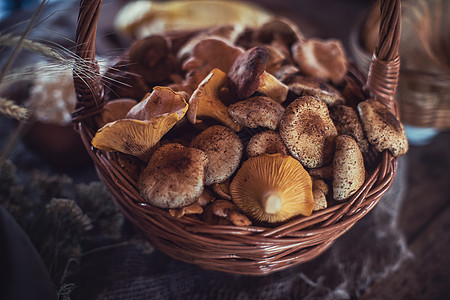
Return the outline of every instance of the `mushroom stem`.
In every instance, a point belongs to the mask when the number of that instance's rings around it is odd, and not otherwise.
[[[281,210],[282,202],[282,198],[280,194],[276,191],[270,191],[264,193],[261,198],[261,203],[266,213],[273,214],[277,213]]]

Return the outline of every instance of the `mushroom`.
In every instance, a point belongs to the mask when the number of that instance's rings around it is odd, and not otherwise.
[[[280,153],[284,155],[288,155],[289,151],[282,141],[282,140],[277,131],[267,130],[262,132],[255,134],[250,140],[246,148],[247,156],[251,157],[260,155],[264,153],[271,154]]]
[[[404,155],[408,150],[408,143],[403,125],[396,116],[392,114],[390,110],[380,102],[374,99],[369,99],[358,104],[357,109],[365,132],[368,140],[374,146],[377,151],[382,152],[387,149],[396,157]]]
[[[333,174],[333,165],[331,162],[331,164],[316,168],[312,168],[308,170],[308,172],[312,177],[316,177],[320,179],[327,180],[332,180]]]
[[[328,84],[327,84],[320,80],[314,78],[301,76],[299,75],[291,79],[293,82],[287,84],[289,90],[299,96],[307,95],[316,97],[320,99],[326,103],[329,107],[346,103],[344,98],[337,89]]]
[[[192,141],[190,147],[199,149],[205,152],[209,160],[208,164],[205,171],[205,185],[210,185],[222,182],[229,178],[237,169],[241,160],[243,150],[243,146],[241,141],[234,131],[224,126],[219,125],[215,125],[208,128],[195,137]]]
[[[250,97],[257,91],[267,96],[280,103],[284,101],[287,95],[288,88],[271,74],[265,71],[268,58],[267,50],[264,47],[258,46],[250,49],[238,56],[234,62],[228,74],[230,93],[238,100],[242,100]]]
[[[296,25],[296,24],[286,18],[277,17],[267,22],[258,28],[255,34],[255,39],[259,42],[263,44],[270,44],[276,41],[281,42],[288,47],[297,42],[305,39],[302,33]]]
[[[204,189],[204,180],[205,168],[208,162],[208,158],[204,152],[198,149],[186,147],[175,143],[164,145],[157,149],[152,156],[147,166],[142,172],[138,181],[138,186],[143,199],[152,205],[161,208],[178,208],[190,205],[197,201]]]
[[[201,214],[203,213],[203,209],[201,205],[200,206],[197,202],[193,202],[195,203],[179,208],[170,208],[169,211],[170,215],[177,218],[180,218],[186,215],[193,214]]]
[[[226,106],[220,101],[219,94],[220,90],[226,83],[226,74],[218,69],[213,69],[205,79],[200,84],[189,99],[189,108],[187,114],[188,120],[193,124],[201,122],[197,118],[207,117],[217,120],[236,131],[238,131],[243,127],[233,121]]]
[[[207,223],[212,224],[217,224],[224,225],[233,224],[237,226],[248,226],[252,224],[248,217],[239,210],[232,202],[227,200],[219,199],[210,204],[205,208],[205,212],[203,216],[203,220]]]
[[[222,182],[218,183],[214,183],[212,186],[214,192],[219,198],[232,201],[231,200],[230,190],[230,178],[228,178],[228,179]]]
[[[178,67],[175,56],[170,53],[170,46],[167,40],[163,36],[153,35],[136,41],[131,46],[129,52],[129,57],[133,68],[149,83],[161,83],[169,78],[170,74],[178,72]]]
[[[187,104],[183,98],[168,88],[157,88],[142,102],[138,104],[127,114],[126,119],[120,119],[116,121],[108,123],[98,130],[91,142],[94,147],[108,151],[116,151],[133,155],[146,162],[150,157],[153,152],[153,148],[168,131],[183,117],[187,110]],[[153,108],[154,112],[148,110],[145,108]],[[150,100],[155,99],[160,99],[155,102]],[[135,117],[140,119],[132,119],[129,117]],[[167,101],[161,101],[164,97]]]
[[[233,202],[248,216],[260,222],[266,223],[276,223],[284,221],[298,215],[309,216],[312,212],[314,201],[312,191],[312,182],[310,177],[306,171],[300,163],[292,157],[280,154],[264,154],[250,158],[242,164],[241,168],[237,172],[231,183],[230,189]]]
[[[354,194],[363,184],[365,180],[365,170],[363,157],[355,140],[351,136],[345,135],[341,135],[336,138],[336,150],[333,162],[333,180],[332,184],[333,190],[333,198],[338,201],[345,200]]]
[[[98,127],[101,127],[110,122],[112,122],[125,117],[132,107],[136,105],[137,101],[133,99],[123,98],[115,99],[107,102],[103,108],[102,112],[96,119]]]
[[[309,76],[323,80],[331,80],[334,84],[338,84],[343,80],[348,68],[344,48],[340,41],[332,39],[328,40],[311,39],[303,41],[300,41],[292,45],[292,55],[294,60],[298,65],[303,73]]]
[[[250,128],[265,127],[274,130],[277,128],[284,111],[284,107],[276,101],[264,96],[255,96],[228,106],[228,113],[236,123]]]
[[[292,156],[299,160],[306,168],[315,168],[323,166],[332,161],[334,150],[334,140],[337,135],[337,131],[329,115],[328,109],[324,102],[312,96],[303,96],[293,101],[286,109],[279,126],[279,132],[282,139]]]
[[[328,204],[327,203],[326,195],[328,194],[329,188],[327,184],[322,180],[318,178],[312,177],[312,185],[314,201],[314,206],[313,211],[315,211],[327,208]]]

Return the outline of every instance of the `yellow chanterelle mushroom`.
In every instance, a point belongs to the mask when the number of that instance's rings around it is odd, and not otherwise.
[[[249,159],[243,163],[243,164],[236,174],[230,185],[230,190],[233,202],[247,215],[252,218],[261,222],[274,223],[281,222],[298,215],[308,216],[311,215],[314,205],[314,201],[312,191],[312,182],[311,178],[307,172],[299,162],[291,156],[279,154],[263,154]]]

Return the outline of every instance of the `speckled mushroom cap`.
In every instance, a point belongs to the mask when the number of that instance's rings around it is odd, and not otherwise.
[[[314,78],[297,75],[293,77],[287,85],[290,91],[294,93],[299,96],[307,95],[314,96],[320,99],[325,102],[328,106],[332,106],[340,104],[344,104],[345,100],[344,98],[338,90],[332,86],[320,80]]]
[[[265,70],[268,58],[267,50],[262,47],[258,46],[250,49],[239,55],[234,62],[228,74],[230,91],[239,101],[250,97],[258,89],[260,82],[259,78]]]
[[[208,128],[195,137],[192,141],[190,147],[197,148],[205,152],[209,160],[205,173],[205,185],[210,185],[222,182],[229,178],[236,170],[240,163],[243,151],[243,146],[241,141],[234,131],[225,126],[215,125]]]
[[[241,125],[251,128],[263,127],[275,130],[278,126],[280,120],[284,112],[284,107],[276,101],[264,96],[255,96],[228,106],[228,112],[235,122]]]
[[[358,111],[364,130],[369,141],[374,146],[377,151],[381,152],[388,149],[395,157],[403,156],[408,150],[408,143],[402,123],[398,120],[396,116],[391,113],[388,108],[378,101],[374,99],[369,99],[358,104]]]
[[[329,115],[328,108],[324,102],[312,96],[304,96],[296,99],[287,107],[279,125],[279,132],[282,139],[292,156],[299,160],[306,168],[316,168],[328,164],[332,160],[334,152],[334,140],[337,135],[337,131]]]
[[[246,148],[247,156],[250,157],[257,156],[265,153],[270,154],[280,153],[284,155],[288,155],[289,153],[288,149],[284,144],[278,132],[272,130],[268,130],[255,134],[250,140]]]
[[[258,156],[250,158],[244,162],[231,182],[230,189],[232,200],[244,213],[253,219],[263,222],[275,223],[284,221],[298,215],[308,216],[312,213],[314,202],[312,191],[312,182],[310,176],[300,163],[291,156],[279,154],[263,154]]]
[[[351,136],[345,135],[341,135],[336,138],[336,150],[333,162],[333,180],[332,184],[333,190],[333,198],[336,200],[345,200],[354,194],[363,184],[365,180],[365,170],[363,157],[355,140]]]
[[[203,191],[204,187],[204,171],[208,161],[206,154],[202,151],[198,149],[185,147],[180,144],[174,143],[161,146],[154,152],[147,166],[142,172],[138,180],[138,184],[141,194],[145,201],[157,207],[164,208],[179,208],[196,202]]]

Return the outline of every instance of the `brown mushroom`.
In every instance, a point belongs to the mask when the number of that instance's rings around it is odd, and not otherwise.
[[[315,211],[327,208],[328,205],[326,197],[329,191],[329,188],[327,184],[322,180],[314,177],[310,177],[312,178],[312,185],[314,201],[314,206],[313,211]]]
[[[250,128],[265,127],[274,130],[277,128],[284,111],[284,107],[276,101],[264,96],[255,96],[228,106],[228,113],[236,123]]]
[[[333,174],[333,167],[332,162],[331,164],[316,168],[312,168],[308,170],[308,172],[312,177],[316,177],[323,180],[332,180]]]
[[[203,207],[196,202],[195,203],[179,208],[170,208],[169,211],[170,215],[177,218],[180,218],[186,215],[195,214],[202,214],[203,212]]]
[[[340,41],[331,39],[329,40],[311,39],[295,43],[292,47],[292,55],[294,60],[298,65],[303,73],[309,76],[323,80],[329,80],[338,85],[342,80],[347,72],[347,60],[343,46]]]
[[[395,115],[385,106],[380,102],[374,99],[369,99],[358,104],[358,112],[365,132],[368,140],[374,146],[377,151],[382,152],[388,150],[396,157],[404,155],[408,150],[408,143],[403,125]]]
[[[257,46],[246,51],[237,57],[228,73],[230,93],[238,100],[242,100],[250,97],[257,91],[267,96],[280,103],[284,101],[287,95],[288,89],[287,87],[272,75],[265,71],[268,58],[267,50],[263,47]]]
[[[136,105],[137,101],[133,99],[123,98],[115,99],[107,102],[103,108],[102,112],[96,119],[98,127],[101,127],[110,122],[112,122],[125,117],[132,107]]]
[[[235,172],[239,165],[241,160],[243,150],[243,146],[241,141],[234,131],[226,127],[219,125],[214,125],[205,130],[193,139],[190,146],[194,148],[197,148],[205,152],[209,160],[208,164],[205,171],[205,185],[211,185],[215,183],[223,182],[231,176]]]
[[[286,108],[285,113],[280,122],[279,131],[281,137],[291,154],[303,164],[306,168],[316,168],[328,164],[332,160],[334,152],[334,140],[337,135],[337,131],[329,115],[328,109],[324,102],[312,96],[303,96],[295,100]]]
[[[255,34],[255,39],[259,42],[263,44],[270,44],[274,41],[279,41],[288,47],[297,42],[304,40],[304,36],[295,23],[286,18],[276,17],[267,22],[258,28]]]
[[[208,158],[204,152],[198,149],[185,147],[179,144],[174,143],[164,145],[157,149],[152,156],[147,166],[141,173],[138,183],[139,190],[144,200],[154,206],[162,208],[180,208],[192,204],[197,201],[204,189],[204,180],[205,168],[208,162]]]
[[[197,119],[204,117],[212,118],[231,128],[236,131],[238,131],[243,127],[233,121],[226,106],[221,101],[219,97],[220,90],[226,83],[226,74],[218,69],[213,69],[210,73],[200,84],[189,99],[189,108],[187,113],[187,117],[192,124],[200,123],[201,121]]]
[[[248,217],[241,212],[239,210],[231,201],[219,199],[215,201],[212,205],[213,214],[220,217],[225,218],[233,224],[237,226],[248,226],[252,224]]]
[[[282,141],[282,140],[277,131],[267,130],[262,132],[255,134],[250,140],[246,148],[247,156],[251,157],[260,155],[264,153],[271,154],[280,153],[284,155],[288,155],[289,151]]]
[[[212,186],[214,192],[219,198],[232,201],[231,200],[230,189],[230,178],[228,178],[228,179],[222,182],[218,183],[214,183]]]
[[[365,180],[365,170],[363,157],[355,140],[351,136],[345,135],[341,135],[336,138],[336,150],[333,162],[333,180],[332,184],[333,188],[333,199],[339,201],[347,199],[355,193],[363,184]]]
[[[290,91],[299,96],[307,95],[316,97],[320,99],[326,103],[329,107],[341,104],[344,104],[345,100],[338,90],[326,83],[320,80],[314,78],[301,76],[298,75],[291,79],[293,81],[287,85]]]
[[[284,221],[298,215],[309,216],[312,212],[314,204],[311,178],[299,162],[290,156],[278,154],[263,154],[258,156],[250,158],[242,164],[241,168],[237,172],[231,183],[230,189],[232,197],[232,201],[249,217],[261,222],[276,223]]]

